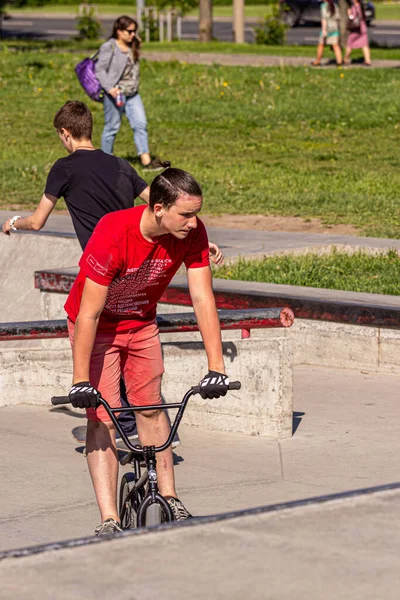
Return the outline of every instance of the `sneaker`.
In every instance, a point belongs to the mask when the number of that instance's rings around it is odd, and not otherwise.
[[[108,518],[100,525],[95,529],[95,535],[97,536],[110,535],[122,531],[122,529],[119,523],[112,518]]]
[[[170,167],[171,163],[169,161],[165,161],[163,162],[159,160],[161,159],[155,158],[150,161],[150,163],[146,165],[142,165],[142,168],[147,171],[160,171],[169,167]]]
[[[176,433],[172,441],[171,445],[172,449],[173,449],[180,445],[181,443],[178,433]]]
[[[178,498],[170,497],[167,501],[172,511],[175,521],[181,521],[189,519],[193,517],[188,511],[183,504]]]
[[[127,435],[128,440],[130,441],[134,441],[138,440],[138,435],[136,427],[135,429],[131,434]],[[116,432],[116,442],[121,442],[122,440],[122,438],[118,432]]]

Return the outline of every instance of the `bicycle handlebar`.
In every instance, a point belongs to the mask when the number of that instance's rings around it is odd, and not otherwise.
[[[187,391],[181,403],[171,403],[143,406],[136,406],[111,408],[106,401],[101,396],[99,400],[99,405],[103,406],[120,435],[125,444],[134,456],[144,456],[143,448],[132,444],[121,427],[115,414],[113,413],[143,411],[175,408],[179,408],[171,428],[169,436],[166,442],[161,446],[154,448],[155,452],[161,452],[170,446],[176,433],[186,407],[188,401],[191,396],[200,392],[200,386],[194,386]],[[69,396],[51,397],[51,403],[55,406],[71,403]],[[237,390],[241,388],[241,384],[238,380],[229,384],[229,390]]]
[[[53,406],[68,404],[71,402],[69,396],[55,396],[51,398],[51,402]],[[229,390],[237,390],[241,389],[241,383],[238,381],[234,381],[229,384]],[[191,387],[192,395],[199,394],[201,389],[199,385]],[[154,405],[153,408],[159,408],[159,405]],[[147,408],[145,407],[137,407],[140,408]],[[168,408],[168,405],[165,406]]]

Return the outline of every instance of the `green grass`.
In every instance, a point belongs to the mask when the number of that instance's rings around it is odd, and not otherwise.
[[[45,14],[48,13],[62,13],[75,15],[77,12],[79,3],[77,0],[76,5],[71,4],[67,5],[56,5],[46,4],[42,6],[28,6],[19,8],[15,8],[11,5],[6,8],[8,12],[20,14],[27,13]],[[99,4],[94,3],[97,7],[100,15],[115,15],[117,16],[127,14],[136,15],[136,3],[132,1],[132,6],[125,5]]]
[[[276,257],[265,257],[260,260],[242,260],[216,270],[215,276],[224,279],[303,286],[320,288],[394,295],[400,295],[400,257],[394,249],[374,255],[361,251],[351,254],[340,251],[334,249],[332,253],[319,255],[312,253],[297,255],[290,254]]]
[[[46,5],[39,7],[32,7],[14,8],[10,6],[6,9],[10,12],[21,14],[26,13],[35,13],[39,14],[52,13],[57,13],[76,14],[79,2],[77,5]],[[124,5],[117,5],[97,4],[99,15],[111,15],[136,14],[136,3],[132,1],[132,6]],[[247,17],[262,17],[271,13],[271,5],[260,5],[250,6],[245,6],[245,13]],[[232,17],[232,5],[228,6],[214,6],[213,11],[213,15],[217,17]],[[198,8],[186,13],[191,16],[198,16],[199,12]]]
[[[396,3],[391,3],[385,4],[377,3],[375,4],[376,14],[376,20],[400,20],[400,3],[394,4]]]
[[[39,14],[52,13],[64,13],[75,14],[77,10],[77,6],[65,5],[46,5],[41,7],[28,7],[16,9],[11,6],[7,9],[12,12],[19,13],[30,12]],[[386,4],[376,3],[376,16],[377,20],[400,20],[400,4]],[[132,2],[133,9],[126,5],[114,5],[98,4],[99,15],[120,15],[128,13],[136,14],[136,3]],[[245,17],[257,17],[261,18],[271,13],[271,5],[249,5],[245,6]],[[233,11],[231,4],[230,6],[214,6],[213,11],[214,16],[219,17],[232,17]],[[188,15],[194,16],[198,16],[198,8],[189,12]]]
[[[49,13],[55,13],[76,14],[79,2],[75,5],[46,5],[38,7],[33,7],[29,6],[20,8],[15,8],[10,6],[6,9],[10,12],[19,14],[28,13],[44,14]],[[136,3],[132,1],[132,6],[114,4],[97,4],[99,15],[109,15],[136,14]],[[271,13],[271,5],[245,6],[245,13],[247,17],[262,17]],[[214,6],[213,11],[213,15],[217,17],[232,17],[232,5],[228,6]],[[199,12],[198,8],[186,13],[191,16],[198,16]]]
[[[252,68],[191,65],[176,62],[154,63],[143,61],[141,92],[148,116],[150,145],[152,152],[193,173],[204,187],[204,213],[271,214],[321,218],[325,223],[348,223],[360,228],[362,234],[400,238],[399,191],[400,187],[399,118],[400,72],[396,70],[314,70],[307,68]],[[75,78],[73,67],[85,54],[60,51],[48,52],[42,48],[21,53],[4,46],[0,54],[0,133],[1,139],[0,206],[34,207],[41,196],[50,167],[64,152],[52,127],[53,114],[69,98],[88,101]],[[115,154],[134,160],[132,133],[125,120],[117,138]],[[102,105],[89,102],[94,116],[94,143],[99,146],[103,122]]]
[[[232,54],[238,54],[272,56],[295,56],[307,58],[315,58],[316,50],[314,46],[288,46],[269,46],[249,44],[236,44],[216,41],[204,44],[194,41],[182,41],[180,42],[159,42],[143,43],[143,51],[160,52],[178,52]],[[0,41],[0,48],[16,49],[27,51],[35,49],[40,50],[82,51],[91,52],[97,50],[99,46],[99,41],[91,41],[79,42],[72,40],[52,40],[42,41],[10,40]],[[371,48],[371,55],[373,60],[400,60],[400,48]],[[362,53],[356,51],[352,54],[352,58],[362,57]],[[325,49],[325,58],[331,57],[329,49]]]

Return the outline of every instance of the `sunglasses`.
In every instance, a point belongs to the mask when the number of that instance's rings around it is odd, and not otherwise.
[[[125,29],[126,32],[131,35],[135,33],[136,31],[136,29]]]

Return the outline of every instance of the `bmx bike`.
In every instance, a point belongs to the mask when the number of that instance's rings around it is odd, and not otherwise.
[[[194,395],[200,393],[200,386],[192,386],[184,396],[182,402],[163,405],[135,406],[111,408],[105,399],[100,397],[99,402],[105,409],[129,451],[120,460],[120,464],[124,466],[131,463],[132,471],[124,474],[121,480],[119,492],[119,516],[122,529],[130,529],[148,526],[155,526],[165,522],[170,522],[174,520],[174,516],[166,499],[159,493],[157,480],[156,463],[156,454],[165,450],[171,445],[179,426],[189,400]],[[161,409],[178,409],[167,440],[160,446],[147,446],[133,445],[122,429],[115,413],[120,413],[155,410]],[[52,397],[51,401],[54,406],[71,403],[68,396]],[[236,381],[229,384],[229,390],[237,390],[241,388],[240,382]],[[145,467],[141,468],[144,460]]]

